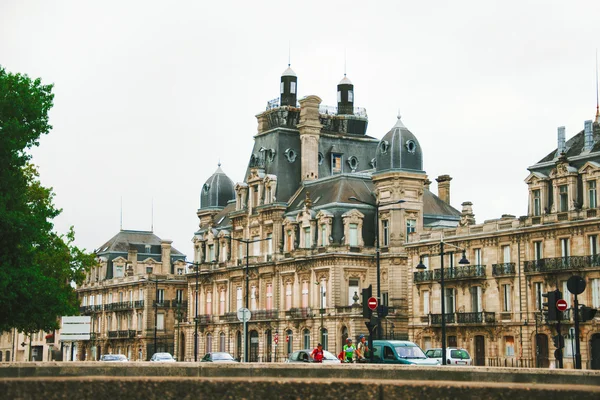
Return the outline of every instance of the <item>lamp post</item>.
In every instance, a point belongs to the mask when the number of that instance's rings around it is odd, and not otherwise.
[[[444,276],[444,242],[442,238],[439,245],[440,251],[440,273],[441,277],[440,281],[441,299],[441,330],[442,336],[441,341],[442,361],[442,365],[446,365],[446,337],[445,314],[445,299]],[[453,247],[457,249],[462,250],[463,254],[459,264],[463,265],[465,264],[469,264],[469,261],[466,259],[465,250],[454,245],[446,243],[449,246]],[[419,270],[424,270],[427,268],[422,262],[422,257],[421,255],[419,263],[416,268]]]
[[[382,306],[381,301],[381,288],[380,257],[379,224],[379,208],[382,204],[378,201],[373,203],[363,201],[353,196],[348,198],[348,200],[352,200],[363,204],[371,206],[375,208],[375,236],[376,258],[377,291],[377,310],[378,320],[377,335],[377,339],[381,339],[382,332],[381,317],[381,310]],[[386,205],[399,204],[407,201],[405,199],[383,204]]]
[[[246,255],[245,278],[245,308],[249,310],[249,295],[248,297],[249,289],[249,244],[257,242],[271,240],[271,238],[257,239],[252,240],[235,238],[231,236],[224,236],[226,238],[240,242],[246,244]],[[246,322],[244,325],[244,362],[249,362],[248,351],[248,325]]]
[[[325,287],[322,283],[316,282],[315,281],[315,285],[320,285],[320,314],[321,318],[320,333],[320,343],[324,343],[323,327],[324,323],[323,319],[324,317],[325,312],[324,303],[326,292]],[[327,345],[323,347],[326,349]]]
[[[195,305],[194,328],[194,361],[197,362],[198,360],[198,291],[199,269],[199,263],[186,261],[184,259],[184,262],[190,265],[193,265],[195,269]]]

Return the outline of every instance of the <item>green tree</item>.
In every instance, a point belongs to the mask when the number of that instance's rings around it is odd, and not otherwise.
[[[72,227],[65,236],[54,232],[53,220],[62,211],[54,206],[52,189],[41,186],[37,170],[31,162],[30,148],[39,145],[39,138],[51,130],[48,115],[53,103],[52,85],[43,85],[40,79],[33,80],[26,75],[9,73],[0,65],[0,331],[16,328],[27,333],[58,328],[60,315],[78,315],[78,300],[72,284],[81,282],[87,269],[94,263],[94,254],[88,254],[74,245],[74,232]]]

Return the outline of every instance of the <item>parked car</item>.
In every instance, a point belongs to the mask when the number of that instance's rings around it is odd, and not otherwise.
[[[150,360],[152,362],[176,362],[176,361],[170,353],[154,353]]]
[[[429,366],[440,365],[439,361],[427,357],[420,347],[416,344],[410,341],[400,340],[373,340],[373,363],[392,364],[423,365]]]
[[[314,359],[310,355],[314,349],[304,349],[291,353],[285,363],[307,363],[314,362]],[[342,362],[333,354],[327,351],[323,350],[323,363],[332,364],[338,364]]]
[[[224,352],[210,352],[212,353],[207,353],[201,360],[201,362],[205,362],[226,363],[235,363],[240,362],[234,358],[231,354]]]
[[[107,362],[129,362],[128,358],[124,355],[120,354],[105,354],[100,357],[100,361]]]
[[[472,365],[472,360],[467,350],[462,348],[448,347],[446,350],[446,365]],[[431,359],[436,359],[441,365],[442,361],[442,352],[441,348],[435,348],[429,349],[424,353]]]

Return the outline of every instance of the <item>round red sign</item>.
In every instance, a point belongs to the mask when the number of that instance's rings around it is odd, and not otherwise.
[[[375,310],[377,307],[378,303],[376,298],[372,297],[371,296],[368,300],[367,304],[368,306],[371,310]]]
[[[563,311],[567,310],[568,306],[567,302],[563,299],[559,299],[556,304],[556,306],[557,310],[562,312]]]

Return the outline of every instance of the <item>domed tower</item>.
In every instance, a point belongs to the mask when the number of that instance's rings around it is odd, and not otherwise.
[[[353,114],[354,106],[354,88],[352,83],[346,76],[344,73],[344,78],[340,81],[337,88],[338,115],[349,115]]]
[[[378,145],[376,156],[376,169],[377,173],[388,171],[404,171],[424,174],[422,158],[423,158],[422,150],[417,139],[414,134],[405,127],[401,120],[401,116],[399,114],[396,124],[383,138]]]
[[[284,71],[281,77],[280,90],[280,106],[291,106],[296,107],[297,97],[297,77],[294,71],[291,68],[289,63],[288,68]]]
[[[210,178],[206,181],[201,190],[200,205],[200,209],[213,208],[217,207],[222,208],[226,206],[229,201],[235,199],[234,182],[225,174],[221,168],[220,162],[217,169]]]

